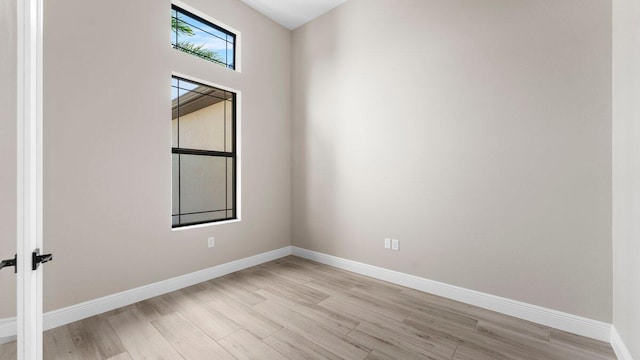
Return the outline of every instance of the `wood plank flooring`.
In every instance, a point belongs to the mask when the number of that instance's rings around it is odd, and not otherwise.
[[[44,340],[46,360],[132,360],[153,359],[190,360],[233,359],[289,360],[306,359],[356,359],[379,360],[397,359],[468,360],[513,359],[535,360],[585,359],[589,360],[616,359],[608,344],[403,287],[380,281],[291,256],[245,270],[71,324],[47,331]],[[15,343],[0,345],[0,360],[15,360]]]

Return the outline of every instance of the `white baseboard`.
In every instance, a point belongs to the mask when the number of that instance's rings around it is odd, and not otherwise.
[[[514,300],[451,285],[403,273],[386,269],[297,247],[293,247],[293,255],[356,273],[440,296],[519,318],[572,333],[610,343],[611,337],[611,324],[574,315]]]
[[[173,278],[140,287],[67,307],[45,313],[43,317],[43,325],[45,330],[51,329],[77,321],[115,309],[190,286],[244,269],[277,259],[292,254],[292,246],[282,248],[252,256]],[[16,330],[16,318],[0,319],[0,344],[15,340]]]
[[[0,345],[16,340],[17,329],[16,324],[16,317],[6,318],[0,319]]]
[[[612,326],[611,331],[611,344],[614,351],[616,355],[619,360],[634,360],[630,352],[627,348],[616,329],[615,326]]]
[[[267,252],[155,283],[49,312],[44,315],[44,330],[64,325],[173,291],[286,256],[291,254],[331,266],[455,300],[587,337],[611,343],[620,360],[633,360],[617,332],[610,324],[534,305],[463,288],[411,275],[321,253],[296,247],[287,246],[283,248]],[[16,328],[15,318],[0,319],[0,344],[15,340]]]

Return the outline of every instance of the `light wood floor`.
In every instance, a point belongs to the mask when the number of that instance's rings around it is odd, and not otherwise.
[[[607,344],[417,291],[372,279],[295,257],[288,257],[51,330],[45,333],[45,359],[99,360],[184,359],[360,359],[381,360],[440,359],[473,360],[504,359],[616,359],[611,347]],[[15,358],[15,343],[0,346],[0,360]]]

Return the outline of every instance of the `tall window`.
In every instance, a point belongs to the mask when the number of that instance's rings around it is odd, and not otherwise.
[[[235,57],[236,35],[229,31],[176,6],[172,4],[172,46],[176,49],[216,63],[231,69],[235,69]]]
[[[176,77],[172,78],[172,160],[173,168],[172,201],[172,227],[177,227],[236,219],[236,93]]]

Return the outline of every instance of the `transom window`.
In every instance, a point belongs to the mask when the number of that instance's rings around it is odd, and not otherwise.
[[[173,76],[172,87],[172,223],[173,228],[185,226],[236,219],[236,93]]]
[[[172,46],[176,49],[184,52],[216,63],[231,69],[235,69],[235,55],[236,35],[231,32],[181,8],[172,4],[172,17],[171,21],[172,33]]]

